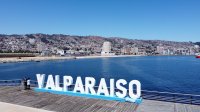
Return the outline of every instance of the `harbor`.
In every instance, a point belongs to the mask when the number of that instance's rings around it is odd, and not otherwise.
[[[106,78],[106,80],[112,78],[116,80],[120,79],[124,79],[128,81],[131,79],[135,79],[140,81],[142,85],[142,90],[172,92],[190,94],[200,94],[200,90],[198,89],[200,84],[199,80],[200,76],[199,77],[200,68],[199,70],[200,61],[193,56],[134,56],[132,57],[106,58],[80,59],[70,59],[50,61],[30,62],[8,63],[0,64],[0,68],[1,80],[20,79],[24,77],[28,77],[32,80],[36,80],[36,74],[40,73],[50,75],[48,74],[60,75],[61,77],[65,75],[70,75],[74,77],[80,76],[84,78],[89,76],[97,79],[97,83],[102,78]],[[182,83],[184,79],[186,82]]]
[[[199,83],[198,81],[199,77],[198,73],[199,69],[196,65],[200,64],[198,60],[192,56],[142,56],[134,57],[108,58],[94,57],[85,57],[77,59],[67,59],[52,61],[42,61],[38,63],[34,62],[18,63],[12,63],[0,64],[1,71],[0,72],[1,76],[0,85],[0,110],[7,112],[10,110],[17,110],[14,112],[26,112],[30,110],[30,112],[96,112],[199,112],[200,108],[200,94],[198,87]],[[56,75],[60,75],[61,81],[54,81],[59,83],[61,88],[64,85],[62,80],[65,75],[69,75],[73,78],[79,77],[83,78],[83,84],[85,84],[84,78],[89,77],[96,79],[97,84],[93,89],[98,90],[101,79],[103,77],[110,88],[110,79],[114,78],[116,82],[120,78],[126,79],[128,83],[132,79],[137,79],[141,81],[141,93],[142,103],[139,105],[133,102],[122,102],[114,100],[99,99],[90,97],[73,96],[65,94],[55,94],[49,91],[39,92],[41,91],[35,91],[38,87],[38,82],[35,75],[39,73],[41,74],[52,75],[57,80]],[[21,80],[25,77],[31,80],[31,90],[24,90]],[[72,81],[75,82],[67,89],[73,90],[76,81]],[[186,83],[179,83],[186,79],[187,85],[183,85]],[[42,82],[46,85],[48,78]],[[118,91],[117,86],[114,91]],[[163,67],[159,69],[158,65]],[[129,89],[127,89],[127,93],[129,93]],[[89,73],[95,75],[88,75]],[[177,69],[174,69],[175,65]],[[101,76],[97,74],[102,74]]]

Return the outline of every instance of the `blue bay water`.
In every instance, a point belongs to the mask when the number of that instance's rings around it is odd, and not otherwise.
[[[137,79],[141,82],[143,90],[164,91],[185,93],[196,94],[200,94],[200,59],[196,59],[195,57],[191,56],[140,56],[138,57],[129,57],[107,58],[83,59],[72,60],[52,61],[33,62],[15,63],[8,63],[0,64],[0,80],[7,79],[20,79],[25,76],[29,77],[33,80],[37,80],[35,74],[39,73],[44,74],[50,74],[63,76],[64,75],[69,75],[73,76],[74,80],[77,76],[81,76],[83,79],[88,76],[94,77],[98,81],[102,78],[106,78],[108,83],[110,78],[114,78],[115,80],[120,79],[124,79],[128,81]]]

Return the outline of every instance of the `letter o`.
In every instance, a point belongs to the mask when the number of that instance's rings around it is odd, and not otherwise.
[[[141,95],[141,83],[137,80],[132,80],[129,84],[129,96],[134,99],[139,98]],[[133,92],[134,88],[133,90],[133,85],[136,85],[136,94]]]

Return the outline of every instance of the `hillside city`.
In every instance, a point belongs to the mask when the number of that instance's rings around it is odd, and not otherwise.
[[[199,43],[187,42],[163,41],[165,40],[145,40],[129,39],[114,37],[107,38],[98,36],[74,36],[59,34],[51,34],[53,35],[46,34],[42,34],[37,34],[15,35],[9,35],[1,34],[0,37],[0,53],[37,53],[43,56],[57,55],[68,56],[72,55],[74,56],[101,55],[103,43],[107,42],[111,43],[109,44],[111,48],[110,53],[116,55],[194,55],[200,51]]]

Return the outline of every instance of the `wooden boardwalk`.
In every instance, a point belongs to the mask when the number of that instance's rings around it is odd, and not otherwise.
[[[124,102],[110,101],[106,101],[104,100],[87,98],[70,96],[62,95],[58,95],[47,93],[39,93],[35,92],[32,90],[20,90],[20,88],[18,87],[1,87],[0,85],[0,101],[9,103],[21,105],[31,107],[43,109],[52,111],[61,112],[133,112],[133,111],[136,107],[137,106],[133,103]]]
[[[21,91],[19,87],[12,87],[0,86],[0,102],[4,102],[21,105],[29,107],[37,108],[47,110],[59,112],[133,112],[136,106],[135,104],[126,102],[108,101],[97,99],[70,96],[62,95],[58,95],[47,93],[38,93],[31,90],[22,90]],[[149,100],[143,100],[142,104],[141,104],[137,110],[137,112],[200,112],[200,106],[198,105],[193,105],[177,103],[159,101]]]

